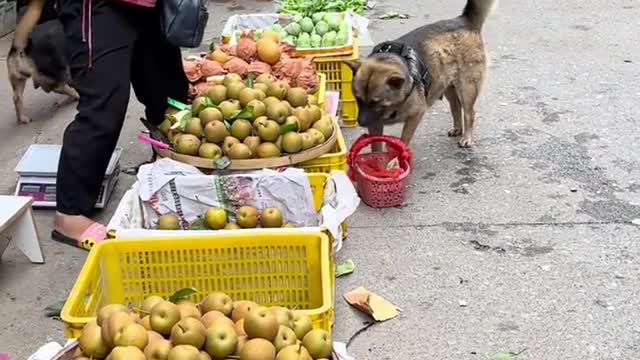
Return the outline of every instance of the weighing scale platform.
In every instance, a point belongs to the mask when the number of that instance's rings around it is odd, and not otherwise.
[[[15,195],[20,196],[31,196],[34,200],[33,207],[56,207],[56,178],[58,165],[61,149],[61,145],[40,144],[35,144],[30,146],[16,167],[15,170],[19,177],[17,183]],[[113,153],[106,171],[105,176],[95,208],[104,208],[108,202],[110,196],[118,180],[120,171],[120,159],[123,149],[119,147]]]

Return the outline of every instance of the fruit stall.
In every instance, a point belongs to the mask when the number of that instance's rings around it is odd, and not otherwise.
[[[294,4],[283,2],[278,14],[240,15],[230,18],[219,41],[214,42],[208,52],[184,57],[183,64],[190,85],[187,103],[169,99],[164,121],[157,127],[150,126],[138,139],[153,145],[157,161],[139,167],[135,184],[124,194],[108,226],[111,239],[93,247],[60,313],[69,342],[53,359],[201,360],[214,359],[267,360],[303,360],[346,359],[346,347],[333,339],[336,265],[334,257],[344,244],[347,220],[361,202],[347,173],[347,146],[340,126],[355,126],[357,110],[350,85],[351,73],[341,61],[358,58],[360,40],[367,37],[365,19],[350,11],[327,9],[305,14],[296,13]],[[338,113],[327,108],[327,92],[339,92]]]

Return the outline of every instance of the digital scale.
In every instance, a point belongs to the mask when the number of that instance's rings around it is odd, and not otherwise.
[[[18,175],[18,179],[15,196],[28,196],[34,198],[33,206],[52,208],[56,206],[56,177],[62,145],[38,144],[33,144],[28,149],[16,167],[15,170]],[[120,159],[123,149],[118,146],[112,155],[106,171],[104,180],[101,187],[95,208],[104,208],[108,202],[111,194],[118,180],[120,171]]]

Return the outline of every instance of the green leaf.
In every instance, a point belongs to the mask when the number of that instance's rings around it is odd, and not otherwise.
[[[245,81],[245,86],[249,88],[253,88],[254,86],[254,75],[251,73],[249,73],[246,80]]]
[[[251,120],[253,117],[253,108],[252,106],[248,106],[243,109],[233,114],[230,119],[233,120],[240,119],[244,119]]]
[[[203,218],[199,218],[191,224],[189,228],[189,230],[208,230],[208,226],[207,226],[205,221]]]
[[[190,109],[190,106],[174,99],[170,98],[168,98],[167,101],[169,105],[177,109],[182,110],[186,110]]]
[[[212,100],[207,96],[203,96],[204,100],[204,102],[200,102],[198,103],[198,107],[195,109],[191,109],[193,113],[198,114],[203,110],[209,107],[213,107],[215,106]]]
[[[175,123],[169,128],[173,130],[180,128],[183,132],[187,123],[193,116],[190,110],[183,110],[173,115],[175,119]]]
[[[170,302],[175,303],[176,303],[182,300],[188,299],[190,296],[198,293],[198,290],[194,288],[184,288],[180,290],[179,290],[172,295],[169,299]]]
[[[336,268],[336,278],[337,278],[353,273],[355,270],[355,265],[354,263],[350,258],[342,263],[337,265]]]
[[[524,353],[527,349],[526,348],[517,353],[511,352],[501,352],[493,354],[489,359],[490,360],[516,360],[518,356]]]
[[[44,311],[46,316],[52,318],[59,318],[63,307],[66,301],[67,300],[62,300],[48,306],[44,309]]]
[[[295,123],[286,123],[280,126],[280,134],[282,135],[288,132],[297,131],[298,131],[298,125]]]
[[[230,165],[231,162],[230,159],[226,156],[221,157],[221,158],[214,161],[214,168],[218,170],[222,170],[226,168]]]

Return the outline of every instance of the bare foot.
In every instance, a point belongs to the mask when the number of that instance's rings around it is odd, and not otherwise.
[[[66,236],[71,238],[80,240],[83,234],[89,227],[95,223],[93,220],[81,215],[74,216],[70,215],[66,215],[58,212],[56,212],[55,219],[54,229],[60,233]]]

